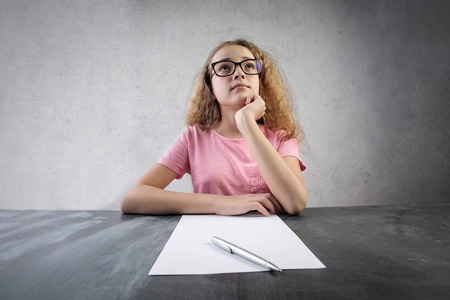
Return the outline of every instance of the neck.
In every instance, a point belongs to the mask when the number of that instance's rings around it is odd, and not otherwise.
[[[221,117],[222,117],[221,121],[217,127],[216,126],[216,131],[223,136],[228,138],[235,139],[239,139],[243,138],[243,136],[239,130],[236,124],[235,116],[236,112],[235,110],[228,110],[223,108],[225,107],[221,107]]]

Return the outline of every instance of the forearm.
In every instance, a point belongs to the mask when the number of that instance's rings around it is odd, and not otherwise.
[[[299,178],[294,172],[286,163],[260,130],[256,122],[250,118],[244,115],[237,117],[237,125],[242,134],[246,139],[254,156],[256,162],[265,181],[273,194],[282,205],[286,212],[293,214],[297,214],[305,207],[307,199],[307,193],[303,178]]]
[[[132,187],[123,198],[121,205],[121,210],[125,213],[148,214],[208,214],[217,213],[217,202],[221,196],[215,195],[186,193],[169,191],[148,185],[140,184]]]
[[[280,211],[281,208],[271,194],[253,194],[230,196],[226,196],[210,194],[198,194],[167,191],[153,186],[140,184],[132,187],[122,200],[121,209],[124,213],[147,214],[208,214],[231,215],[240,215],[252,211],[257,211],[266,216],[270,215],[268,211],[275,212]]]

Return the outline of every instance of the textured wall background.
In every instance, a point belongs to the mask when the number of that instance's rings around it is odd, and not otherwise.
[[[450,2],[425,0],[331,1],[306,0],[296,1],[253,0],[249,1],[137,1],[0,0],[0,209],[118,209],[122,195],[137,178],[157,160],[183,129],[187,101],[193,81],[211,49],[221,41],[241,37],[250,39],[271,54],[283,68],[297,102],[297,113],[306,132],[310,149],[303,157],[308,168],[304,174],[309,188],[309,206],[369,205],[403,203],[441,203],[450,201],[449,141],[450,117],[450,17]],[[189,177],[170,185],[172,190],[191,191]]]

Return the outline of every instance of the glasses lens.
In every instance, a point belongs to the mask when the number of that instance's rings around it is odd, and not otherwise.
[[[214,69],[215,73],[219,76],[227,76],[231,75],[234,71],[234,68],[235,66],[233,62],[223,61],[224,62],[219,62],[214,65]]]
[[[248,60],[243,62],[242,63],[242,67],[246,74],[251,75],[255,75],[260,73],[262,68],[261,63],[260,61],[256,60]]]

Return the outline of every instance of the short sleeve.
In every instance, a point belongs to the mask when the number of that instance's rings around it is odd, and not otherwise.
[[[299,152],[298,144],[296,139],[295,138],[287,139],[282,138],[279,146],[277,150],[281,157],[292,156],[296,157],[299,161],[299,164],[302,172],[303,171],[307,168],[306,167],[300,157]]]
[[[187,127],[183,132],[175,141],[164,154],[156,163],[163,165],[167,167],[173,171],[178,174],[177,179],[181,179],[185,173],[190,173],[189,154],[188,131]]]

